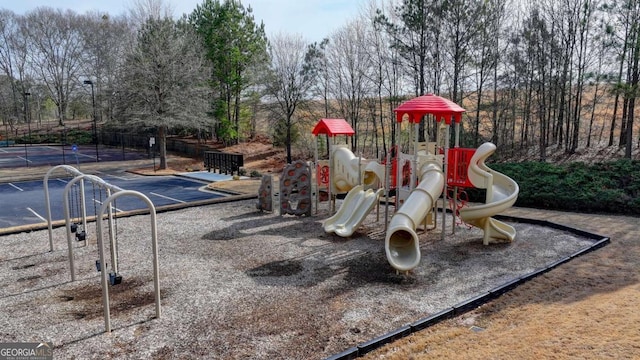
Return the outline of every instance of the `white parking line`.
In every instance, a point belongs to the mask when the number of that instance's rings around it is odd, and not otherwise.
[[[15,156],[18,158],[22,160],[24,160],[28,162],[29,163],[33,162],[32,161],[20,156]]]
[[[113,210],[115,210],[117,212],[123,212],[123,210],[117,208],[112,205],[111,205]],[[93,199],[94,202],[100,205],[101,205],[103,204],[104,203],[96,199]]]
[[[41,220],[43,221],[47,221],[48,220],[41,216],[39,214],[29,207],[27,207],[27,211],[28,210],[31,212],[37,217]]]
[[[19,191],[24,191],[23,189],[11,183],[9,183],[7,184],[18,190]]]
[[[127,181],[131,180],[131,178],[129,178],[118,176],[111,174],[104,173],[99,171],[95,172],[98,174],[100,174],[106,176],[112,177],[120,180]]]
[[[77,153],[76,151],[75,155],[78,156],[86,157],[88,158],[95,159],[96,157],[92,155],[82,154],[84,153]]]
[[[177,199],[162,195],[152,192],[150,192],[150,194],[169,200],[174,201],[180,203],[186,203],[186,201],[184,201]]]

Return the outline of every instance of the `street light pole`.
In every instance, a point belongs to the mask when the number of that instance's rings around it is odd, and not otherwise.
[[[94,139],[96,154],[96,162],[100,161],[99,160],[98,145],[97,125],[97,121],[95,104],[94,85],[92,81],[90,80],[84,80],[84,84],[86,85],[90,85],[91,87],[92,101],[93,119]]]
[[[28,128],[29,143],[32,145],[31,133],[30,126],[30,117],[29,104],[28,99],[31,94],[30,92],[26,92],[24,93],[25,97],[25,121],[27,122]]]

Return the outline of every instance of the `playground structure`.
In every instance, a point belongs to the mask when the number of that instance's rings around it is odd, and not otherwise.
[[[71,281],[76,281],[74,257],[74,248],[71,234],[75,232],[77,241],[83,241],[85,246],[87,242],[87,218],[85,194],[85,180],[90,182],[93,186],[94,220],[96,224],[96,238],[99,258],[96,262],[96,270],[101,273],[101,281],[103,300],[103,307],[105,326],[105,332],[111,332],[108,285],[119,285],[122,281],[122,277],[119,273],[119,267],[117,218],[114,214],[115,205],[118,198],[126,196],[138,198],[146,204],[150,214],[150,224],[152,247],[154,287],[156,318],[160,318],[161,312],[160,299],[156,212],[155,207],[149,198],[138,191],[126,190],[111,184],[94,175],[84,174],[74,167],[67,165],[59,165],[49,169],[44,178],[45,199],[46,203],[50,253],[53,252],[52,219],[48,184],[50,176],[57,170],[63,170],[69,175],[74,176],[65,186],[63,193],[63,204]],[[110,263],[106,262],[104,252],[105,242],[103,238],[103,221],[106,216],[108,227],[108,240],[107,245],[110,255]],[[100,198],[96,199],[96,188],[99,188]],[[106,192],[106,199],[102,201],[102,191]],[[70,208],[76,211],[75,217],[71,212]],[[100,203],[100,210],[97,209],[96,203]]]
[[[385,166],[375,161],[364,159],[360,156],[356,157],[346,145],[337,143],[338,135],[351,136],[356,133],[344,119],[321,119],[312,130],[314,137],[323,134],[334,141],[329,146],[329,160],[318,160],[318,149],[316,140],[314,160],[316,164],[316,182],[317,186],[316,197],[316,210],[321,191],[325,191],[330,202],[331,213],[335,212],[335,201],[338,194],[346,194],[342,208],[323,223],[324,230],[329,233],[334,232],[340,236],[345,237],[351,236],[378,202],[385,189],[379,186],[385,178]]]
[[[279,207],[280,215],[289,214],[299,216],[310,216],[312,203],[311,196],[312,192],[311,187],[311,180],[312,176],[309,163],[299,160],[286,166],[280,178],[279,187],[280,190],[278,203]],[[258,193],[258,200],[256,204],[256,208],[261,211],[274,211],[273,205],[275,196],[274,192],[273,177],[270,175],[263,175]]]
[[[384,179],[385,170],[384,165],[355,156],[345,144],[335,144],[337,134],[349,136],[355,133],[349,124],[344,119],[321,119],[313,131],[313,135],[324,134],[334,138],[334,143],[330,147],[330,160],[318,160],[318,150],[316,145],[315,154],[315,162],[316,176],[315,191],[312,190],[312,167],[309,163],[299,160],[285,167],[280,178],[279,187],[279,205],[280,215],[290,214],[300,216],[305,215],[310,217],[312,210],[312,194],[315,194],[315,207],[317,212],[320,193],[324,192],[331,201],[333,213],[335,209],[336,194],[348,193],[349,205],[337,213],[330,219],[326,221],[326,229],[339,232],[340,236],[351,236],[378,201],[383,192],[379,187],[380,182]],[[262,211],[274,211],[273,205],[275,196],[272,175],[263,175],[261,184],[259,188],[256,208]],[[346,211],[350,207],[355,211]],[[332,181],[328,181],[330,173]],[[359,183],[365,185],[356,187]],[[376,187],[376,191],[371,190]]]
[[[326,191],[331,202],[330,213],[335,210],[335,199],[338,194],[346,194],[339,210],[323,222],[324,231],[344,237],[351,236],[383,194],[395,193],[395,214],[387,225],[387,216],[389,201],[385,201],[385,251],[389,264],[398,271],[409,271],[416,267],[421,259],[419,239],[416,231],[422,223],[425,229],[437,227],[435,215],[438,200],[442,197],[442,240],[445,235],[445,212],[449,199],[447,188],[453,188],[453,202],[457,201],[459,188],[473,187],[487,190],[484,205],[460,208],[460,219],[468,224],[483,229],[483,244],[515,240],[516,230],[511,226],[492,217],[512,206],[517,199],[519,188],[514,180],[489,168],[484,161],[497,150],[494,144],[486,143],[475,149],[459,148],[460,123],[464,109],[447,99],[430,94],[407,101],[394,110],[396,114],[396,145],[387,156],[383,164],[356,157],[346,145],[335,144],[336,135],[352,136],[355,132],[344,119],[321,119],[312,131],[313,135],[325,134],[335,140],[329,147],[329,160],[318,160],[317,140],[315,154],[317,186],[316,197],[316,210],[320,191]],[[426,115],[436,121],[436,143],[418,143],[418,125]],[[409,121],[409,129],[413,147],[411,154],[403,154],[400,150],[402,123],[405,118]],[[449,146],[451,124],[455,125],[454,148]],[[457,214],[457,209],[452,209],[454,233]],[[444,127],[444,134],[439,133]]]
[[[299,160],[285,167],[280,180],[280,214],[302,215],[311,216],[311,173],[309,164],[303,161]]]

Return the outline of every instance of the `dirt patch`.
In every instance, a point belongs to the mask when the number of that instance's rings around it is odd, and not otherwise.
[[[260,178],[252,178],[250,179],[243,179],[224,181],[214,182],[209,184],[208,188],[212,190],[227,191],[225,192],[244,194],[258,194],[261,182]]]
[[[274,174],[279,174],[286,163],[286,156],[283,148],[274,148],[266,139],[260,138],[256,140],[224,148],[220,148],[219,151],[239,154],[243,154],[245,159],[243,168],[246,176],[257,173]],[[134,167],[128,171],[142,175],[174,175],[178,173],[207,170],[202,160],[197,160],[175,156],[171,156],[168,160],[166,169],[159,169],[159,165],[154,169],[153,165],[148,163],[143,167]]]

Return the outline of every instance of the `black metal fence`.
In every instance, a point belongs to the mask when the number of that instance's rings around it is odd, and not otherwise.
[[[93,127],[70,127],[63,129],[31,131],[23,130],[12,132],[0,132],[0,147],[14,146],[28,144],[69,145],[73,144],[84,145],[99,145],[122,149],[124,154],[125,149],[129,150],[144,151],[150,158],[154,150],[157,154],[158,138],[152,143],[149,139],[154,136],[146,133],[134,133],[108,130],[100,128],[94,134]],[[204,151],[209,151],[214,148],[208,145],[169,136],[166,140],[166,151],[195,159],[202,159]]]
[[[215,173],[216,168],[219,173],[232,174],[235,172],[239,174],[240,168],[244,165],[243,160],[243,154],[236,154],[226,153],[214,151],[204,151],[204,165],[210,173],[213,168]]]
[[[104,145],[116,147],[130,148],[139,149],[149,149],[149,136],[128,133],[118,132],[103,131],[99,131],[99,142]]]
[[[99,136],[101,144],[109,146],[128,148],[152,150],[150,141],[151,136],[145,135],[117,132],[101,131]],[[208,145],[185,141],[177,138],[167,137],[166,140],[166,151],[174,153],[184,156],[198,159],[203,157],[203,152],[210,149]],[[155,139],[154,146],[158,146],[158,139]]]

